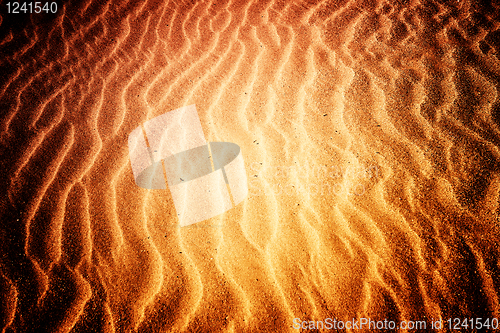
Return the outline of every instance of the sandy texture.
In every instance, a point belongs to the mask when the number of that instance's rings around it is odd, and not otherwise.
[[[0,43],[0,332],[295,332],[293,318],[316,321],[324,319],[421,320],[499,316],[500,264],[499,260],[500,120],[500,21],[499,6],[477,1],[342,1],[114,1],[83,0],[59,3],[58,14],[7,14],[5,2],[1,4]],[[145,121],[191,103],[196,105],[206,140],[234,142],[240,146],[248,176],[249,195],[241,204],[220,216],[180,229],[170,191],[136,187],[128,154],[128,134]]]

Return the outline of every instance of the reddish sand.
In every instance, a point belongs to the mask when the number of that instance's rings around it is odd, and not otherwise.
[[[84,1],[59,2],[58,14],[8,14],[5,1],[0,12],[0,217],[0,328],[1,332],[296,332],[300,326],[330,318],[338,320],[425,321],[430,332],[432,320],[443,319],[443,332],[449,331],[448,318],[499,318],[500,262],[499,233],[500,150],[500,6],[471,1],[254,1],[181,2],[177,1]],[[241,204],[220,216],[180,229],[170,191],[142,189],[135,184],[126,141],[132,129],[165,112],[196,103],[206,140],[235,142],[244,156],[250,194]]]

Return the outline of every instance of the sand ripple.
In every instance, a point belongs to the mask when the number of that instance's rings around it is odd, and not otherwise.
[[[500,119],[499,6],[476,1],[222,1],[214,2],[150,1],[87,1],[59,3],[58,14],[0,14],[0,186],[3,190],[0,202],[0,327],[3,332],[293,332],[293,318],[307,320],[367,318],[393,321],[459,318],[495,318],[499,316],[500,267],[499,263]],[[245,160],[250,192],[245,202],[224,214],[191,227],[179,228],[170,192],[146,190],[135,185],[128,154],[127,135],[146,120],[182,106],[196,104],[206,138],[211,141],[231,141],[240,145]]]

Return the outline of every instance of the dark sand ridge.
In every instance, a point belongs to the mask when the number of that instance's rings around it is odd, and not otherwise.
[[[0,50],[1,74],[0,85],[1,195],[0,326],[4,332],[114,332],[293,332],[293,318],[305,320],[368,318],[375,320],[427,320],[442,318],[491,318],[499,316],[498,212],[499,174],[499,7],[467,1],[415,1],[201,2],[191,3],[148,1],[141,3],[86,1],[61,5],[57,15],[34,15],[16,20],[2,10]],[[177,228],[176,212],[169,192],[142,189],[135,184],[128,155],[127,135],[144,121],[190,103],[196,105],[207,140],[238,143],[246,163],[250,194],[243,203],[222,215],[188,228]]]

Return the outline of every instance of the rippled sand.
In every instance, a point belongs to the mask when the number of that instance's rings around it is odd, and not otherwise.
[[[325,319],[426,320],[429,328],[431,320],[454,318],[499,318],[500,261],[499,257],[500,126],[500,29],[500,6],[474,1],[262,1],[256,2],[104,1],[88,0],[59,3],[58,14],[7,14],[5,2],[1,10],[0,38],[0,198],[0,327],[3,332],[295,332],[293,320],[318,321]],[[180,228],[170,192],[141,189],[134,182],[127,146],[128,134],[141,123],[176,108],[196,103],[206,140],[234,142],[240,146],[245,162],[250,193],[245,201],[224,214],[190,227]]]

